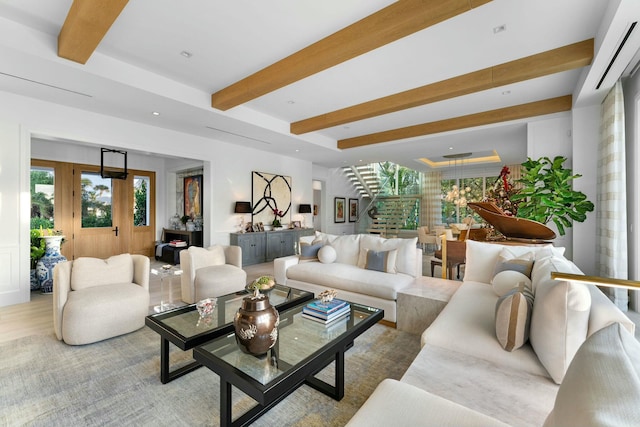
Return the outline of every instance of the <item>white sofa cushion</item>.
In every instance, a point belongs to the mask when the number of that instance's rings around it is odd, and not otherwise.
[[[504,349],[510,352],[523,346],[528,341],[531,314],[533,305],[533,295],[531,291],[521,286],[521,288],[512,290],[498,299],[495,312],[496,324],[496,336],[499,342]]]
[[[189,247],[188,251],[191,256],[192,269],[195,270],[204,267],[219,265],[224,265],[226,261],[223,247],[219,245],[215,245],[205,249],[205,248],[194,246]]]
[[[336,237],[328,243],[336,250],[336,263],[348,264],[353,266],[357,265],[360,249],[360,235],[344,235]]]
[[[550,245],[515,246],[466,240],[466,250],[465,281],[479,282],[484,283],[490,283],[498,257],[503,249],[509,249],[515,256],[519,256],[529,252],[537,253],[539,251],[544,251],[545,255],[550,250],[556,255],[561,256],[564,252],[564,248],[557,248]]]
[[[113,256],[104,260],[96,258],[86,257],[80,257],[73,261],[71,276],[71,289],[75,291],[92,287],[133,282],[133,261],[131,255],[127,253]]]
[[[640,426],[640,343],[620,324],[614,323],[591,336],[580,348],[569,368],[557,394],[554,408],[545,422],[544,427],[591,426]]]
[[[571,282],[552,280],[549,275],[549,270],[561,271],[574,270],[573,264],[562,258],[552,256],[537,262],[534,268],[533,278],[535,297],[530,330],[530,342],[540,361],[545,367],[555,382],[560,384],[570,363],[578,349],[586,339],[588,328],[591,303],[591,296],[587,285]],[[537,274],[543,274],[543,277],[536,277]]]
[[[385,379],[378,386],[364,404],[347,424],[348,427],[383,427],[403,425],[408,426],[416,426],[425,425],[461,427],[488,426],[507,426],[506,424],[487,416],[408,384],[391,379]]]
[[[422,335],[421,341],[423,346],[427,344],[445,349],[473,355],[477,357],[511,369],[548,378],[549,374],[542,365],[530,345],[526,344],[513,352],[507,352],[502,348],[495,335],[495,315],[494,311],[498,297],[489,284],[465,281],[451,299],[431,325]]]
[[[397,296],[397,291],[406,287],[413,281],[413,277],[402,274],[393,274],[361,269],[354,265],[338,263],[326,264],[318,262],[308,262],[291,266],[287,270],[287,279],[316,284],[324,287],[339,290],[344,290],[390,300],[395,300]]]
[[[591,305],[589,321],[588,337],[597,331],[614,323],[620,323],[633,335],[635,332],[636,325],[617,307],[610,300],[600,289],[592,285],[587,285],[591,295]]]

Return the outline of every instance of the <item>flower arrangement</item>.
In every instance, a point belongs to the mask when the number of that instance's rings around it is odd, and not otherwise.
[[[280,217],[281,219],[285,214],[282,210],[278,210],[276,207],[274,210],[273,208],[274,218],[272,225],[274,227],[281,227]]]
[[[519,202],[512,199],[513,196],[519,193],[519,189],[514,187],[513,183],[510,177],[510,171],[507,166],[503,166],[498,177],[492,186],[487,191],[487,195],[484,201],[489,201],[493,202],[507,215],[512,216],[516,216]]]

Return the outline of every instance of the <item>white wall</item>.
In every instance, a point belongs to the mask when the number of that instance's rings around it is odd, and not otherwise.
[[[563,156],[568,158],[563,167],[572,168],[572,132],[571,117],[569,113],[565,113],[553,118],[532,122],[527,125],[527,156],[533,159],[538,159],[541,157],[548,157],[552,159],[556,156]],[[573,255],[572,246],[573,234],[572,229],[565,229],[566,233],[565,236],[560,236],[554,223],[550,222],[547,226],[556,232],[557,237],[554,241],[554,245],[566,248],[565,256],[571,260]]]
[[[574,190],[581,191],[595,204],[597,199],[597,181],[598,153],[600,117],[600,105],[586,107],[572,110],[573,144],[572,154],[574,172],[584,175],[573,183]],[[587,220],[582,223],[575,222],[573,226],[573,260],[586,275],[595,275],[597,262],[595,249],[596,245],[596,215],[595,211],[587,214]]]
[[[334,223],[334,201],[335,197],[341,197],[345,198],[345,208],[348,207],[348,198],[359,198],[351,182],[345,175],[341,168],[327,168],[316,165],[313,165],[313,179],[325,182],[326,186],[323,189],[323,199],[321,207],[322,213],[324,220],[324,232],[337,235],[346,234],[352,234],[356,233],[356,223],[348,223],[348,212],[345,212],[345,223]]]
[[[30,261],[30,248],[29,227],[30,205],[29,178],[28,170],[29,164],[29,150],[28,137],[19,124],[1,120],[0,125],[0,221],[3,230],[0,242],[0,307],[29,301],[30,291],[29,275]]]
[[[13,257],[19,256],[20,260],[9,263],[19,270],[19,288],[26,286],[28,298],[29,276],[29,191],[29,140],[33,137],[40,139],[60,139],[64,141],[76,141],[96,147],[104,146],[173,157],[178,155],[186,159],[198,159],[204,167],[204,204],[205,244],[214,243],[228,244],[230,232],[237,231],[238,218],[233,212],[234,202],[240,200],[251,200],[251,171],[256,170],[292,176],[292,201],[295,212],[299,203],[313,203],[311,162],[248,148],[243,148],[219,141],[102,115],[0,91],[0,120],[9,122],[9,130],[1,134],[2,159],[0,165],[3,178],[0,188],[0,208],[3,226],[14,233],[4,233],[1,247],[9,248]],[[157,212],[166,211],[166,218],[157,217],[158,230],[166,225],[168,217],[176,213],[160,205]],[[73,157],[88,164],[87,155],[83,148],[75,154],[76,147],[70,152]],[[16,207],[21,196],[25,196],[24,209],[18,213]],[[16,281],[11,278],[11,283],[0,284],[0,293],[3,286],[16,286]],[[168,190],[157,193],[166,202]],[[136,166],[145,169],[145,163],[141,160]],[[0,294],[0,305],[5,304],[5,298]],[[25,138],[26,146],[21,145],[20,138]],[[36,142],[38,149],[45,150]]]

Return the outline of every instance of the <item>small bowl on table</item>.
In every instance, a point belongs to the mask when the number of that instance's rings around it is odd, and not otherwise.
[[[254,293],[256,290],[263,293],[267,293],[275,287],[276,283],[274,276],[262,276],[246,285],[245,289],[250,293]]]
[[[201,318],[203,318],[211,315],[216,305],[216,298],[207,298],[202,300],[201,300],[196,303],[196,307]]]

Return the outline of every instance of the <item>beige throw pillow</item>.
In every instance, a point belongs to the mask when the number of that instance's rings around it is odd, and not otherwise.
[[[534,253],[530,252],[517,256],[505,247],[501,252],[495,265],[493,275],[495,275],[503,271],[516,271],[530,278],[534,260]]]
[[[613,324],[593,334],[580,348],[571,364],[557,393],[554,408],[544,423],[544,427],[591,426],[640,426],[640,343],[623,327],[618,322]]]
[[[534,297],[530,290],[521,285],[520,288],[512,290],[505,295],[498,299],[495,312],[496,326],[496,336],[499,342],[504,349],[510,352],[519,348],[527,342],[529,335],[530,321]]]
[[[194,270],[204,267],[219,265],[225,265],[226,260],[223,246],[215,245],[206,249],[204,248],[193,246],[189,247],[188,250],[191,256],[192,266]]]
[[[86,257],[80,257],[73,261],[71,277],[71,289],[75,291],[91,287],[113,284],[132,283],[133,279],[133,261],[130,254],[126,254],[116,255],[104,260],[102,259]]]
[[[398,250],[382,251],[376,251],[372,249],[361,249],[358,266],[365,269],[395,274],[397,272],[396,265]]]
[[[491,282],[493,289],[498,296],[502,297],[514,289],[518,289],[521,284],[530,291],[532,288],[531,280],[525,275],[519,272],[511,270],[506,270],[495,275]]]

